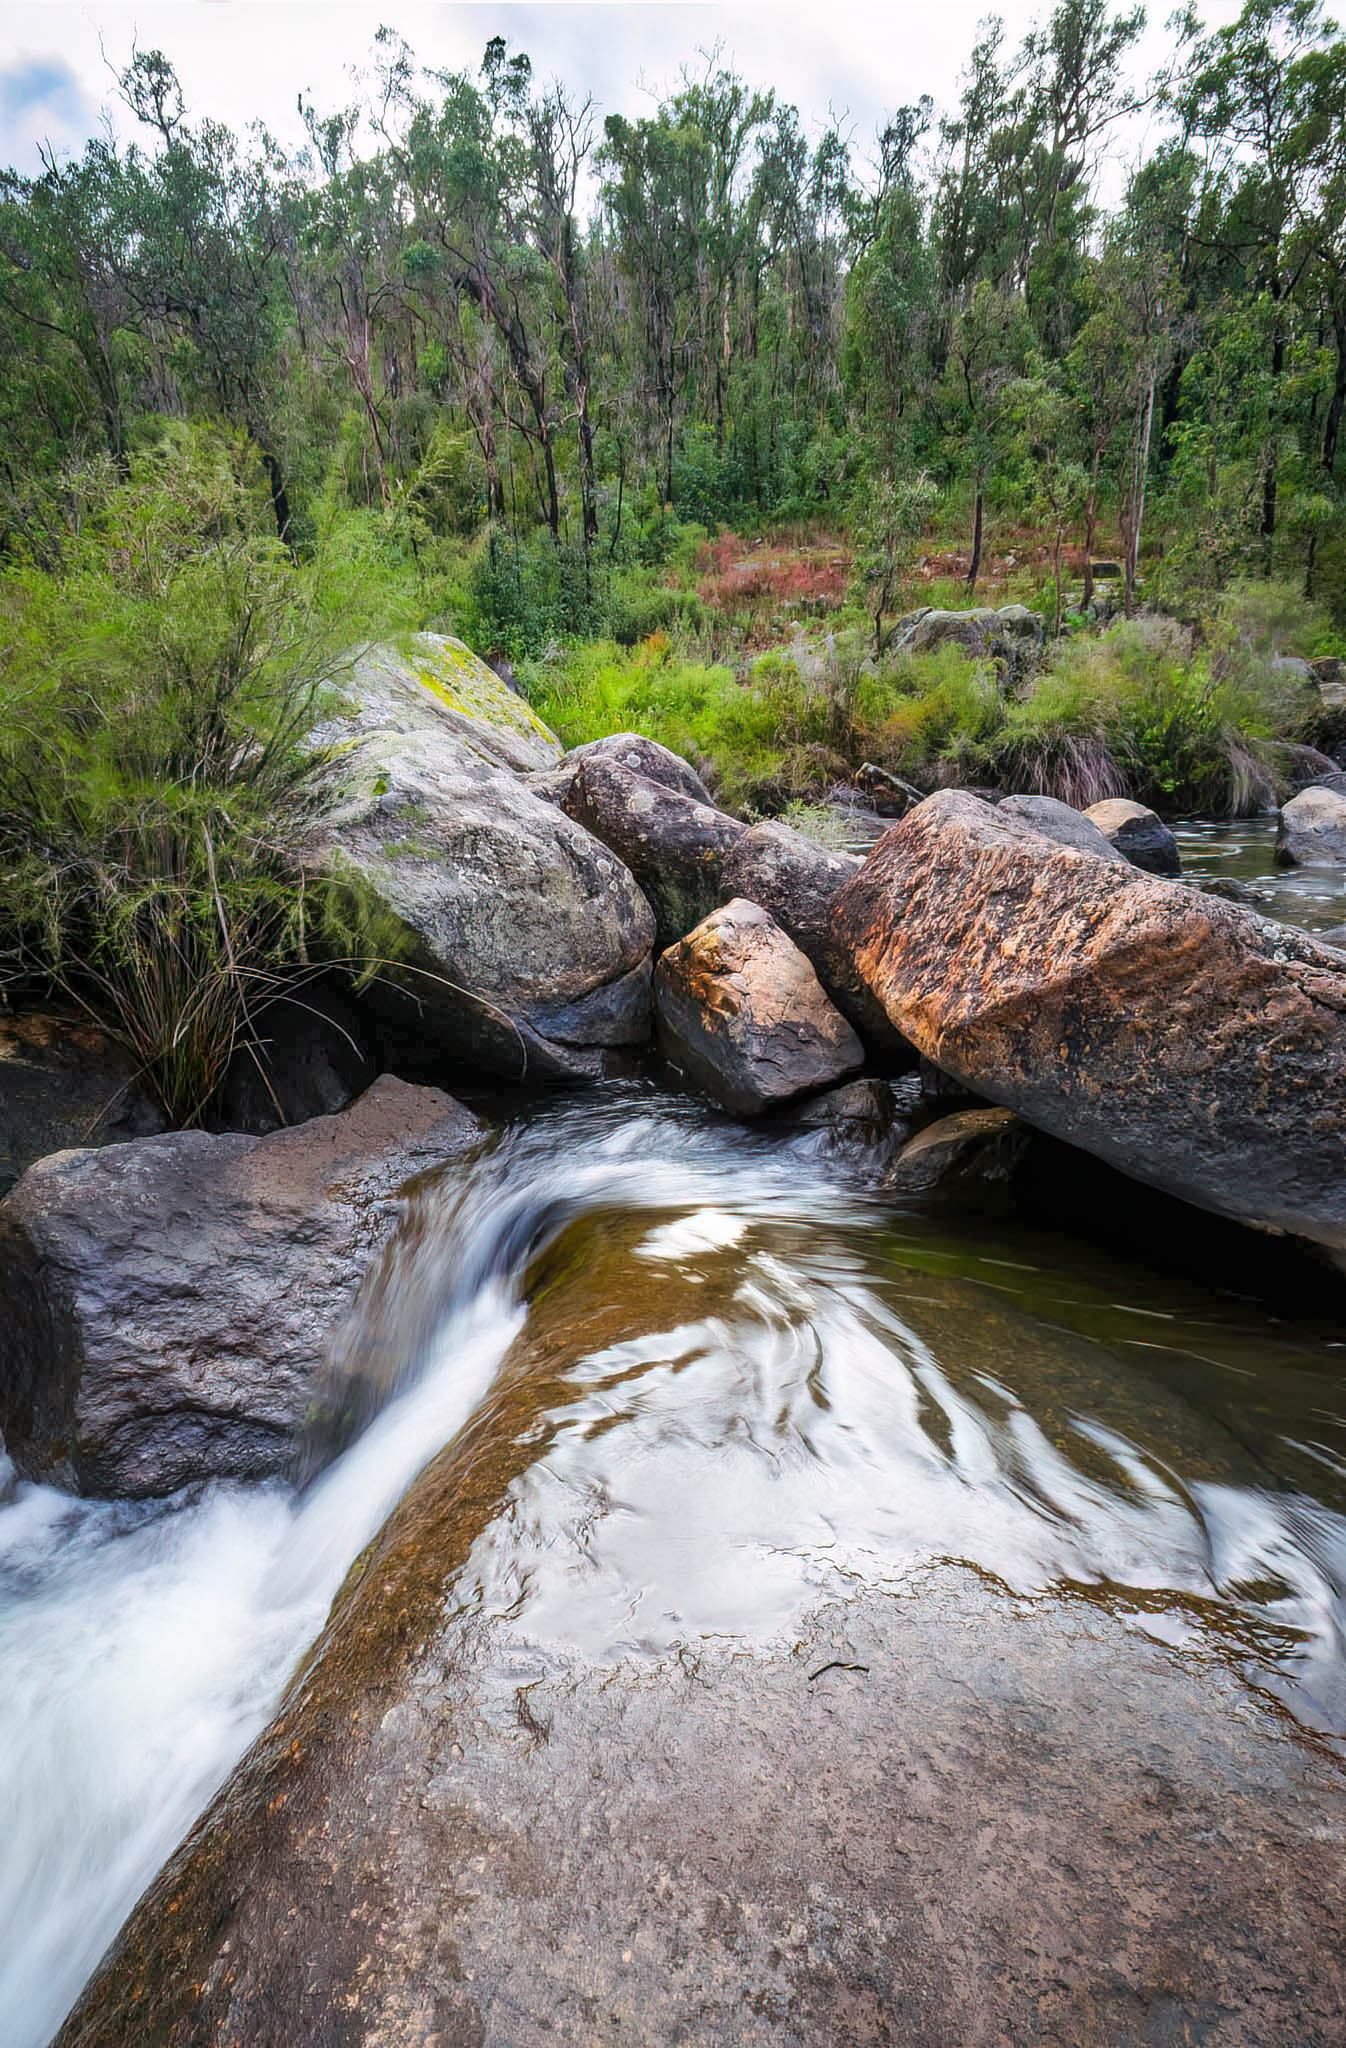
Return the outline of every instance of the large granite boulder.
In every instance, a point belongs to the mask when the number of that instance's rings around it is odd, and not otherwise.
[[[975,653],[993,653],[1016,663],[1043,645],[1043,622],[1040,614],[1022,605],[1012,604],[997,608],[977,607],[955,611],[926,607],[900,621],[890,647],[891,654],[917,654],[949,642]]]
[[[16,1012],[0,1017],[0,1195],[6,1192],[35,1160],[55,1151],[124,1141],[165,1130],[169,1120],[139,1080],[135,1062],[90,1020],[72,1014],[43,1010]]]
[[[1114,864],[1125,864],[1126,857],[1103,832],[1093,818],[1054,798],[1037,794],[1009,795],[996,808],[1056,842]]]
[[[596,751],[585,756],[562,800],[565,814],[615,854],[636,879],[653,909],[660,949],[685,936],[719,901],[724,861],[745,830],[744,824],[711,804],[630,767],[614,754]]]
[[[827,998],[807,958],[760,906],[737,898],[714,912],[661,956],[655,975],[655,1004],[660,1044],[667,1057],[694,1083],[737,1114],[751,1116],[837,1081],[861,1066],[864,1052],[854,1032]]]
[[[833,929],[900,1031],[941,1069],[990,1100],[1144,1181],[1219,1213],[1346,1250],[1346,976],[1336,955],[1304,936],[1234,906],[1084,857],[960,792],[932,797],[889,832],[834,906]]]
[[[0,1208],[0,1433],[21,1474],[85,1494],[127,1497],[163,1495],[202,1478],[261,1479],[290,1469],[327,1346],[402,1210],[398,1192],[408,1177],[465,1151],[482,1136],[476,1119],[444,1093],[384,1076],[343,1113],[264,1136],[181,1131],[111,1146],[58,1153],[31,1167]]]
[[[464,651],[426,634],[407,656],[379,649],[364,657],[346,687],[349,707],[317,730],[313,742],[327,751],[327,803],[306,853],[309,867],[348,889],[363,915],[373,906],[375,934],[385,931],[389,962],[373,994],[425,1042],[473,1066],[511,1078],[550,1081],[588,1078],[601,1071],[604,1049],[647,1038],[653,917],[628,869],[581,826],[525,785],[518,771],[560,760],[561,745],[483,663],[466,687]]]
[[[1096,803],[1083,814],[1099,831],[1122,857],[1136,867],[1164,877],[1178,877],[1181,872],[1181,859],[1177,841],[1169,827],[1149,808],[1126,798],[1111,798]]]
[[[1303,790],[1284,805],[1279,818],[1275,855],[1278,864],[1285,866],[1334,866],[1346,863],[1346,794],[1318,785]]]

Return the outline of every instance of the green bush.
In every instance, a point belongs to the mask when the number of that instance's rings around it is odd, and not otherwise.
[[[48,560],[15,563],[0,576],[0,630],[6,647],[0,725],[0,953],[7,981],[52,985],[92,1013],[134,1056],[146,1081],[176,1122],[199,1120],[239,1044],[256,1040],[255,1018],[286,977],[304,973],[318,905],[296,885],[293,854],[310,816],[315,759],[302,743],[352,633],[321,573],[298,569],[275,540],[259,540],[258,481],[243,443],[198,430],[173,434],[133,457],[129,478],[104,465],[83,473],[63,526],[48,531]]]

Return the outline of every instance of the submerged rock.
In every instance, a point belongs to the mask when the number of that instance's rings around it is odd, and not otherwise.
[[[1035,1137],[1030,1125],[1012,1111],[998,1107],[969,1109],[937,1120],[908,1141],[884,1177],[882,1185],[890,1191],[952,1199],[1004,1198]]]
[[[997,807],[1004,814],[1015,818],[1056,842],[1112,863],[1125,863],[1126,857],[1103,832],[1094,818],[1050,797],[1039,795],[1013,795],[1003,799]]]
[[[0,1208],[0,1428],[10,1455],[23,1475],[88,1495],[137,1498],[165,1494],[203,1478],[259,1479],[288,1471],[329,1341],[401,1211],[397,1191],[408,1177],[465,1151],[482,1135],[478,1121],[446,1094],[384,1076],[345,1112],[265,1136],[181,1131],[100,1149],[62,1152],[33,1165]]]
[[[1346,863],[1346,793],[1316,785],[1303,790],[1284,805],[1280,813],[1275,852],[1277,863],[1284,866],[1334,866]]]
[[[330,752],[328,804],[308,846],[308,865],[348,888],[386,920],[393,961],[371,992],[404,1028],[465,1063],[510,1078],[548,1081],[590,1078],[601,1070],[604,1047],[645,1041],[649,1032],[649,975],[654,926],[650,909],[627,868],[588,832],[525,785],[515,769],[560,759],[560,744],[484,665],[471,697],[454,696],[435,668],[424,645],[423,635],[415,660],[383,651],[368,657],[351,682],[355,707],[314,735]]]
[[[708,917],[660,958],[655,976],[655,1000],[660,1042],[666,1056],[696,1084],[737,1114],[750,1116],[836,1081],[861,1066],[864,1052],[853,1031],[827,998],[807,958],[762,908],[737,898]]]
[[[1225,1215],[1346,1250],[1346,979],[1335,953],[1239,908],[1083,857],[964,795],[946,793],[928,800],[890,832],[836,902],[833,928],[899,1030],[943,1070],[979,1093],[1144,1181]]]
[[[1177,841],[1170,829],[1151,809],[1125,798],[1110,798],[1095,804],[1083,814],[1122,856],[1134,866],[1158,875],[1171,878],[1181,875],[1181,859]]]
[[[591,752],[583,758],[563,800],[565,814],[617,856],[634,876],[653,909],[660,949],[689,933],[718,903],[724,861],[743,834],[744,824],[710,804],[631,768],[611,753]]]
[[[168,1117],[142,1086],[133,1060],[88,1019],[47,1010],[17,1012],[0,1018],[0,1195],[7,1191],[36,1159],[65,1148],[117,1143],[167,1129]]]

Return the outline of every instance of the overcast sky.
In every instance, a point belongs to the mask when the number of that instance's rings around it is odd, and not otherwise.
[[[1014,41],[1047,12],[1051,0],[925,0],[767,0],[767,4],[666,4],[666,0],[612,0],[612,4],[510,0],[503,4],[435,5],[376,0],[366,6],[321,0],[146,0],[146,4],[94,4],[94,0],[0,0],[0,162],[34,170],[41,142],[75,154],[105,120],[124,134],[131,124],[113,94],[112,70],[125,64],[134,46],[163,49],[176,65],[192,115],[209,114],[240,128],[259,117],[287,144],[303,139],[295,104],[300,92],[328,111],[352,97],[352,71],[367,63],[376,29],[385,20],[406,38],[422,62],[437,68],[475,68],[488,38],[499,33],[532,56],[536,72],[593,94],[601,112],[641,113],[703,49],[716,45],[751,82],[771,85],[817,127],[833,112],[847,121],[861,159],[890,109],[929,92],[940,107],[951,103],[981,18],[999,11]],[[1162,63],[1171,41],[1163,22],[1174,0],[1160,0],[1132,69],[1139,83]],[[1142,121],[1117,138],[1107,183],[1120,190],[1124,159],[1133,158],[1147,132]],[[1206,0],[1200,12],[1211,23],[1234,18],[1238,0]]]

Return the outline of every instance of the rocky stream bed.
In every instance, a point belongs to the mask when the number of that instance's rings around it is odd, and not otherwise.
[[[910,810],[865,862],[721,813],[692,770],[632,735],[568,755],[458,656],[426,648],[422,673],[381,656],[332,744],[333,799],[311,857],[360,870],[412,934],[401,978],[366,1011],[337,996],[282,1069],[292,1126],[162,1132],[126,1090],[108,1117],[89,1078],[102,1054],[27,1022],[10,1029],[12,1191],[0,1207],[0,1470],[0,2002],[7,2048],[528,2048],[545,2043],[1310,2044],[1346,2038],[1346,1354],[1340,1257],[1346,1246],[1346,956],[1305,933],[1337,925],[1338,870],[1275,867],[1274,827],[1163,829],[1123,814],[945,792]],[[77,1130],[60,1122],[74,1068],[85,1077]]]

